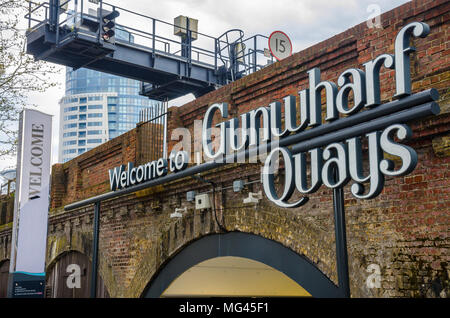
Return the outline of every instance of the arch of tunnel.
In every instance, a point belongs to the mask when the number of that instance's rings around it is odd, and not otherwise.
[[[218,102],[227,102],[233,117],[296,93],[308,85],[307,71],[315,67],[321,68],[322,80],[336,81],[339,74],[349,68],[356,68],[384,53],[392,53],[395,36],[400,28],[410,21],[424,21],[430,26],[430,36],[413,40],[416,52],[411,55],[411,76],[413,93],[433,88],[439,91],[440,115],[408,122],[415,134],[408,144],[418,153],[418,165],[412,173],[403,177],[386,179],[384,191],[372,201],[355,200],[347,186],[344,191],[349,262],[350,290],[353,297],[441,296],[449,293],[449,218],[450,110],[449,2],[445,1],[412,1],[381,15],[382,28],[369,28],[365,22],[308,48],[284,60],[179,107],[170,107],[168,118],[168,137],[177,128],[187,128],[193,137],[196,120],[202,120],[209,105]],[[189,280],[188,275],[209,268],[209,273],[251,268],[256,272],[276,275],[294,286],[294,295],[332,296],[338,284],[336,260],[332,191],[324,187],[311,196],[307,205],[292,209],[284,209],[276,206],[263,195],[256,203],[245,204],[244,199],[263,190],[260,180],[261,164],[227,164],[202,174],[202,178],[213,181],[217,187],[214,198],[217,216],[212,209],[196,210],[194,204],[186,200],[186,192],[211,193],[210,185],[189,177],[102,202],[100,220],[99,257],[99,296],[116,297],[158,297],[176,287],[177,278]],[[148,123],[139,125],[134,129],[64,164],[57,164],[52,167],[51,194],[47,250],[47,284],[55,290],[58,275],[67,275],[57,267],[78,259],[89,273],[93,247],[93,205],[69,211],[64,211],[64,206],[110,191],[108,169],[132,162],[137,166],[154,159],[147,142],[153,127]],[[3,196],[0,223],[0,269],[6,268],[10,251],[13,199]],[[380,74],[383,103],[389,101],[395,93],[394,70],[382,69]],[[379,270],[380,285],[375,289],[367,282],[374,264]],[[247,184],[242,192],[233,192],[232,185],[237,178]],[[170,218],[175,209],[184,209],[183,218]],[[430,287],[434,281],[442,287],[437,293]],[[169,151],[177,144],[177,140],[169,140]]]

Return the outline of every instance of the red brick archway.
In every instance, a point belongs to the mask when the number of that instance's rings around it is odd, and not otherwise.
[[[7,289],[8,283],[10,260],[5,260],[0,262],[0,298],[6,298],[7,296]]]
[[[46,298],[90,298],[90,284],[92,268],[91,262],[87,256],[77,251],[71,251],[61,254],[51,266],[47,272],[46,293]],[[67,271],[68,266],[72,264],[78,265],[80,268],[80,288],[69,288],[66,283],[66,281],[71,273]],[[99,273],[97,279],[97,298],[109,298],[109,294],[103,281]]]
[[[150,281],[145,290],[142,296],[148,298],[153,298],[160,297],[170,284],[185,271],[199,263],[206,260],[218,257],[230,256],[247,258],[268,265],[285,274],[304,288],[314,297],[343,297],[343,291],[323,274],[316,266],[303,256],[299,255],[291,250],[276,242],[256,235],[239,232],[230,232],[232,233],[210,235],[202,238],[189,244],[173,257],[165,264],[161,268]]]

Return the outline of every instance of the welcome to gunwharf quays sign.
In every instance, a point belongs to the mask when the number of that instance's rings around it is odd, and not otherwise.
[[[224,103],[213,104],[206,112],[203,123],[202,138],[203,151],[210,161],[199,166],[187,168],[190,155],[184,151],[173,153],[168,160],[162,158],[135,168],[132,163],[109,170],[111,191],[116,191],[143,183],[151,185],[174,179],[176,174],[182,177],[238,160],[251,158],[264,152],[267,156],[264,162],[262,177],[264,192],[268,199],[280,207],[289,208],[299,207],[308,201],[308,196],[324,185],[332,189],[342,187],[352,179],[351,194],[360,199],[371,199],[380,194],[384,186],[385,176],[403,176],[412,172],[416,167],[418,158],[414,149],[401,143],[411,137],[412,132],[405,122],[439,113],[439,107],[434,101],[438,99],[437,91],[433,89],[411,95],[410,54],[416,50],[410,44],[412,38],[425,38],[430,32],[429,26],[421,22],[413,22],[402,28],[395,38],[395,54],[383,54],[364,64],[364,69],[352,68],[345,70],[339,77],[336,84],[330,81],[322,81],[319,68],[309,69],[309,88],[301,90],[297,96],[286,96],[282,103],[276,101],[267,106],[255,109],[236,118],[228,119],[228,105]],[[396,92],[392,102],[381,105],[380,90],[380,71],[382,67],[394,70]],[[284,162],[284,188],[278,190],[281,195],[277,193],[275,185],[275,174],[280,157]],[[363,151],[364,137],[367,141],[368,167],[366,174],[363,168]],[[324,89],[326,96],[325,123],[322,123],[321,93]],[[218,113],[226,120],[213,127],[213,119]],[[291,200],[296,190],[304,196],[298,200]],[[213,147],[213,129],[219,130],[219,138],[215,138]],[[396,157],[399,164],[395,165],[391,157]],[[351,106],[349,97],[352,92],[354,97]],[[297,98],[300,106],[298,115],[296,106]],[[284,106],[284,125],[281,123]],[[310,175],[308,181],[308,156]]]

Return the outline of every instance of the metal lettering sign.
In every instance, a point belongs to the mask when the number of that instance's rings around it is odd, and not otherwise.
[[[253,110],[238,117],[229,119],[228,104],[218,103],[211,105],[205,114],[202,133],[202,147],[205,154],[214,164],[206,163],[179,174],[185,176],[214,168],[219,164],[231,163],[240,158],[250,159],[261,154],[268,154],[264,161],[262,177],[263,188],[267,198],[276,205],[286,208],[298,207],[306,203],[309,195],[315,192],[323,185],[331,189],[341,188],[352,180],[351,194],[358,199],[373,199],[383,191],[385,177],[394,177],[407,175],[415,169],[418,160],[417,153],[410,147],[404,144],[412,135],[411,129],[404,123],[412,120],[439,113],[439,107],[435,102],[438,98],[437,91],[432,89],[411,96],[410,55],[415,49],[409,45],[412,37],[426,37],[430,31],[429,25],[421,22],[412,22],[401,29],[395,40],[395,54],[383,54],[363,64],[364,69],[353,68],[346,70],[338,77],[337,84],[331,81],[322,81],[320,69],[314,68],[308,71],[309,87],[300,90],[297,96],[286,96],[282,103],[277,101]],[[112,191],[161,178],[174,180],[169,176],[165,177],[169,171],[173,174],[186,169],[189,158],[188,153],[172,154],[168,162],[163,159],[135,168],[130,163],[127,170],[122,166],[109,171]],[[396,92],[394,101],[381,105],[380,78],[381,68],[392,69],[395,73]],[[275,176],[280,158],[284,161],[284,183],[278,193],[275,184]],[[325,122],[322,122],[322,91],[326,92]],[[368,164],[363,164],[363,146],[367,142],[368,146],[367,157]],[[213,119],[218,116],[225,120],[213,127]],[[295,192],[300,193],[303,197],[297,200],[291,200]],[[349,93],[353,93],[353,103],[349,102]],[[391,157],[396,157],[399,164],[395,164]],[[362,166],[368,166],[367,172]]]

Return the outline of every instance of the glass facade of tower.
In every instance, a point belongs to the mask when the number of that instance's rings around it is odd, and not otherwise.
[[[66,93],[60,104],[61,108],[60,125],[60,145],[59,162],[66,162],[87,151],[134,128],[138,121],[139,111],[154,106],[157,102],[139,95],[140,82],[133,80],[91,70],[85,69],[74,70],[67,67],[66,72]]]
[[[59,162],[66,162],[87,151],[134,128],[138,121],[139,111],[153,106],[158,103],[140,95],[140,82],[133,80],[109,74],[82,68],[77,70],[66,68],[66,86],[65,95],[60,102],[60,127]],[[132,34],[118,27],[116,31],[116,39],[127,42],[135,42]]]
[[[66,74],[66,96],[94,93],[117,93],[117,97],[108,97],[108,124],[110,138],[114,138],[134,128],[138,120],[139,111],[144,108],[148,108],[156,103],[143,96],[139,96],[140,82],[133,80],[91,70],[85,69],[80,69],[76,71],[68,68]],[[81,98],[80,104],[86,100]]]

